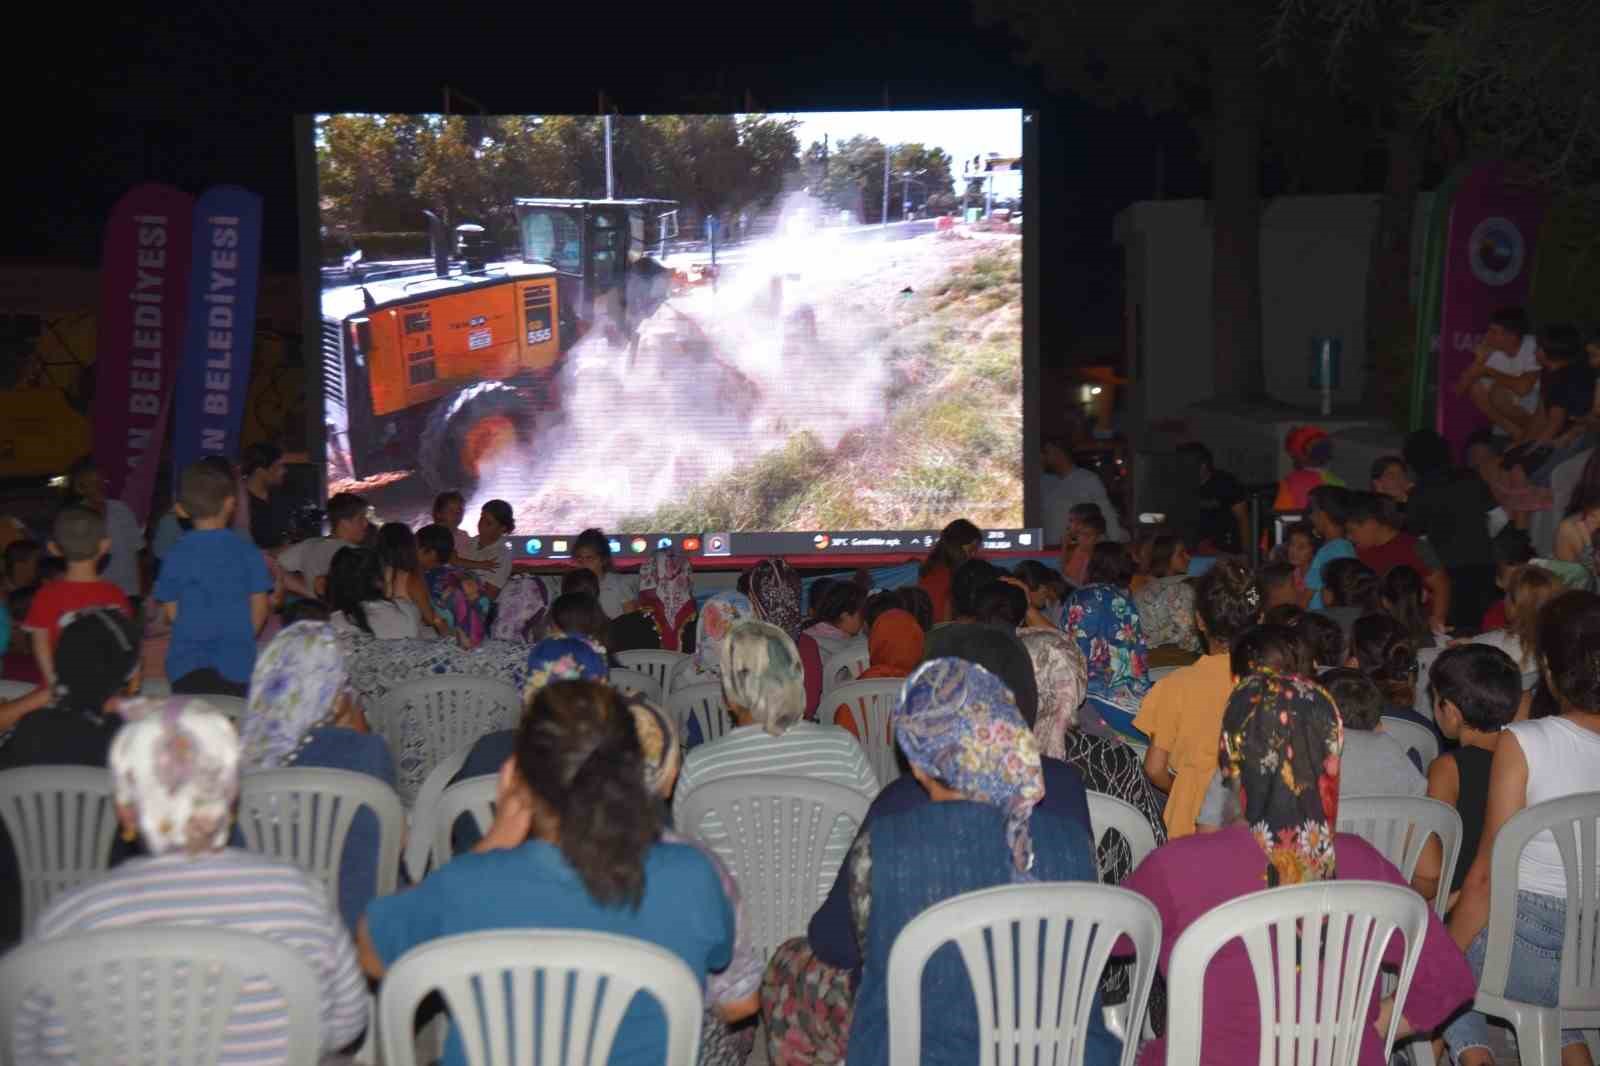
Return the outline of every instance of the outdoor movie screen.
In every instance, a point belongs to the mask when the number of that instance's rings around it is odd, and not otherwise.
[[[1023,112],[1017,109],[710,115],[589,116],[319,115],[313,120],[320,255],[321,397],[328,493],[361,492],[385,519],[424,523],[440,490],[461,489],[471,514],[492,497],[512,504],[519,553],[560,557],[570,534],[597,525],[615,536],[625,556],[667,542],[702,553],[911,550],[958,516],[1024,548],[1023,337]]]

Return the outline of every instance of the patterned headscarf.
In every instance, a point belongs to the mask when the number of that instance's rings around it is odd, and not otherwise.
[[[1038,714],[1033,728],[1044,754],[1057,758],[1064,757],[1066,731],[1079,729],[1102,735],[1107,731],[1103,719],[1084,704],[1087,685],[1087,667],[1083,654],[1071,637],[1053,628],[1025,628],[1017,632],[1033,664],[1039,699]]]
[[[1061,628],[1076,640],[1087,662],[1089,695],[1130,713],[1135,713],[1151,685],[1146,664],[1147,648],[1137,607],[1122,589],[1109,584],[1093,584],[1070,593],[1061,610]]]
[[[243,749],[241,764],[246,771],[280,767],[290,764],[313,730],[334,719],[340,695],[347,689],[348,677],[344,653],[332,624],[316,622],[298,622],[282,630],[257,658],[252,676],[246,712],[240,731]]]
[[[655,616],[663,650],[678,650],[681,629],[693,615],[695,607],[692,572],[689,560],[675,549],[659,549],[641,565],[639,573],[639,603]]]
[[[913,615],[899,608],[887,610],[875,620],[869,632],[868,645],[870,666],[861,674],[861,679],[888,678],[902,678],[908,675],[923,658],[925,634]]]
[[[237,797],[241,742],[228,718],[197,696],[126,700],[119,709],[126,723],[115,735],[108,758],[116,802],[134,810],[147,850],[156,856],[181,850],[193,856],[222,849],[228,840],[233,804]]]
[[[981,666],[956,658],[939,658],[924,663],[907,680],[893,720],[895,736],[910,765],[971,800],[1000,808],[1005,813],[1005,838],[1013,860],[1012,881],[1031,881],[1035,853],[1028,826],[1032,811],[1045,794],[1039,748],[1005,684]]]
[[[1343,729],[1335,704],[1322,686],[1301,677],[1265,674],[1248,677],[1234,689],[1225,710],[1219,760],[1224,777],[1242,793],[1243,816],[1267,857],[1263,878],[1268,888],[1326,879],[1335,876],[1334,834],[1337,820]]]
[[[629,698],[629,708],[634,720],[643,762],[645,785],[652,795],[659,795],[663,784],[675,773],[681,762],[682,751],[676,727],[671,717],[650,701],[638,696]]]
[[[798,573],[784,559],[771,558],[759,562],[749,573],[749,595],[757,618],[776,626],[793,637],[799,634],[803,621],[802,602],[802,582]]]
[[[518,575],[511,577],[496,599],[495,615],[490,634],[491,639],[533,644],[544,637],[550,601],[548,590],[543,580],[533,575]]]
[[[722,656],[722,687],[725,700],[749,712],[756,723],[772,736],[780,736],[804,716],[806,701],[803,665],[793,639],[775,625],[746,618],[736,623],[726,635]]]
[[[750,600],[742,593],[729,591],[715,595],[701,608],[697,625],[695,650],[693,660],[695,667],[703,673],[720,676],[723,657],[723,641],[735,622],[754,617],[754,610]]]
[[[609,671],[606,654],[603,648],[587,637],[571,636],[541,640],[529,653],[522,695],[525,706],[542,689],[553,682],[577,680],[606,681]]]

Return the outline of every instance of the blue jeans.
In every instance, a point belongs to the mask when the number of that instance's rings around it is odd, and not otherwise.
[[[1558,999],[1566,907],[1566,898],[1519,891],[1517,895],[1517,915],[1505,993],[1508,998],[1543,1006],[1554,1006]],[[1459,1056],[1465,1049],[1488,1046],[1487,1018],[1477,1011],[1467,1011],[1445,1028],[1444,1036],[1452,1055]],[[1467,960],[1475,976],[1481,978],[1486,952],[1487,932],[1486,928],[1478,934],[1466,952]],[[1583,1043],[1582,1031],[1563,1029],[1561,1035],[1562,1046]]]

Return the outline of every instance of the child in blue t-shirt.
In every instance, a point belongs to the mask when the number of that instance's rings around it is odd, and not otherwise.
[[[1345,533],[1345,525],[1348,518],[1347,503],[1350,494],[1348,490],[1335,485],[1324,485],[1311,490],[1308,501],[1311,509],[1311,523],[1323,543],[1316,551],[1307,569],[1304,580],[1305,592],[1310,594],[1307,602],[1301,605],[1316,611],[1323,608],[1324,570],[1328,563],[1341,558],[1356,558],[1357,552]]]
[[[153,592],[173,626],[165,669],[174,693],[245,696],[254,663],[257,634],[267,618],[273,581],[259,549],[229,528],[236,503],[235,485],[222,471],[202,461],[185,470],[180,481],[179,508],[193,523],[193,530],[173,545],[167,554]]]

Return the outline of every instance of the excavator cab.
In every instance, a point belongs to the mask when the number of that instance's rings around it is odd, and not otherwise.
[[[588,200],[561,198],[517,198],[515,205],[523,261],[553,266],[558,274],[561,348],[565,350],[597,326],[633,339],[640,323],[666,298],[669,288],[666,269],[651,255],[650,239],[655,238],[657,256],[677,233],[675,200]]]

